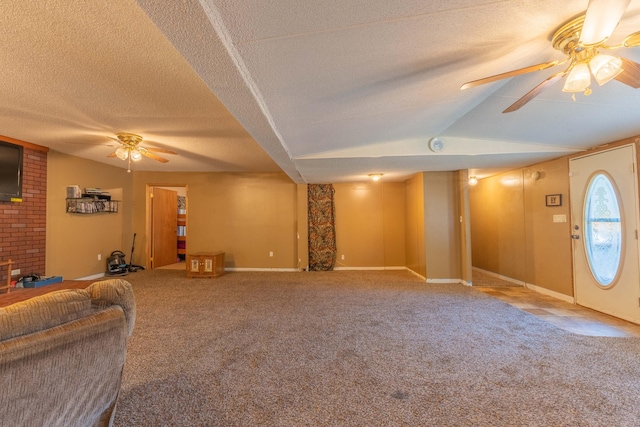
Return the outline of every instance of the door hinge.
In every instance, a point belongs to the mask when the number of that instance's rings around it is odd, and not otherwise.
[[[635,173],[635,163],[632,163],[631,168],[631,172],[634,173]]]
[[[153,198],[154,196],[154,194],[152,193],[150,193],[150,198]]]

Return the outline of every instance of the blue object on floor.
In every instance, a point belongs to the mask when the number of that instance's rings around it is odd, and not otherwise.
[[[23,287],[26,288],[35,288],[50,284],[62,282],[63,279],[62,276],[53,276],[49,277],[44,277],[37,281],[34,281],[23,283]]]

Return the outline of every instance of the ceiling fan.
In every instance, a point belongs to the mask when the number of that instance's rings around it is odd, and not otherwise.
[[[625,58],[609,55],[601,52],[620,48],[640,46],[640,31],[628,35],[620,44],[611,46],[605,44],[618,24],[631,0],[590,0],[585,14],[566,23],[555,32],[552,38],[552,46],[567,55],[566,59],[546,62],[468,82],[461,86],[461,90],[507,78],[542,70],[569,62],[569,66],[564,70],[550,76],[502,112],[507,113],[516,111],[535,97],[541,92],[566,76],[563,92],[573,93],[572,97],[575,101],[575,93],[581,92],[587,96],[591,94],[590,84],[592,74],[599,85],[603,85],[609,81],[615,79],[634,88],[640,88],[640,64]]]
[[[163,163],[167,163],[169,160],[154,153],[177,154],[176,152],[170,150],[158,148],[146,147],[139,145],[143,138],[138,135],[130,133],[118,133],[114,139],[123,145],[117,148],[116,151],[106,156],[111,158],[116,157],[122,160],[128,160],[128,172],[130,172],[131,161],[137,161],[141,160],[143,156],[150,158]]]

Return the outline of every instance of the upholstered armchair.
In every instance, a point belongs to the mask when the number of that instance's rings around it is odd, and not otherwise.
[[[93,283],[85,289],[73,289],[56,291],[5,307],[0,310],[0,424],[10,426],[83,426],[111,426],[115,410],[125,361],[127,341],[133,330],[136,312],[134,295],[130,283],[120,278]]]

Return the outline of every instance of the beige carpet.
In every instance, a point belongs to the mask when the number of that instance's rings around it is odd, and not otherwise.
[[[115,425],[119,426],[640,426],[640,340],[635,338],[608,338],[573,335],[483,293],[461,285],[426,284],[407,272],[379,272],[231,273],[216,279],[186,279],[182,271],[156,270],[133,273],[126,277],[133,284],[138,304],[136,329],[131,337]]]

